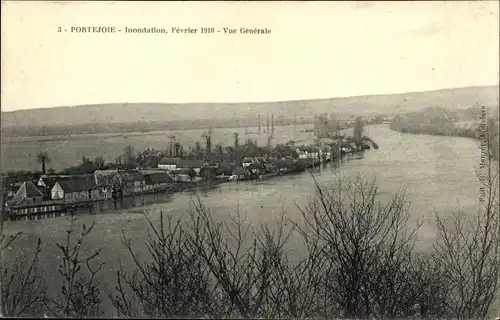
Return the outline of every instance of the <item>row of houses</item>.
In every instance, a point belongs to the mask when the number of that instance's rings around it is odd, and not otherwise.
[[[93,174],[81,175],[43,175],[36,181],[28,181],[15,185],[9,196],[8,207],[20,209],[22,214],[57,210],[57,206],[67,204],[97,201],[109,199],[115,196],[126,196],[145,193],[151,193],[166,190],[177,182],[195,181],[210,177],[203,172],[206,171],[216,177],[229,175],[236,176],[241,179],[249,176],[283,171],[286,165],[291,168],[295,161],[291,156],[281,159],[273,159],[266,157],[244,157],[236,167],[229,165],[224,171],[224,164],[202,160],[191,160],[176,158],[162,158],[159,162],[156,169],[150,170],[130,170],[126,171],[116,170],[96,170]],[[317,148],[298,150],[299,158],[316,158],[319,154]]]
[[[69,176],[59,175],[42,175],[38,181],[27,181],[23,182],[17,191],[7,203],[8,207],[15,208],[41,207],[32,210],[39,211],[48,211],[43,207],[47,207],[52,211],[54,210],[53,206],[60,204],[77,203],[110,199],[117,193],[124,195],[138,194],[165,190],[175,182],[171,176],[165,172],[159,171],[128,171],[106,170],[96,170],[94,174]]]
[[[161,170],[165,170],[173,174],[185,172],[187,170],[193,170],[198,175],[200,175],[203,169],[213,168],[217,169],[220,165],[220,163],[203,160],[191,160],[176,158],[162,158],[158,164],[157,168]],[[317,159],[320,154],[319,148],[311,146],[307,146],[296,150],[299,157],[304,159],[311,158]],[[241,167],[246,168],[250,167],[252,165],[265,164],[271,162],[264,157],[245,157],[240,161]],[[325,149],[324,153],[329,155],[329,151]]]
[[[115,170],[96,170],[93,174],[79,175],[43,175],[36,181],[18,182],[12,185],[8,197],[10,206],[18,206],[39,204],[44,201],[73,202],[89,201],[111,199],[116,192],[125,196],[130,195],[160,191],[168,188],[173,183],[180,181],[192,181],[194,176],[198,176],[203,168],[213,167],[214,165],[202,160],[183,160],[176,158],[163,158],[158,165],[157,170],[131,170],[127,171]]]

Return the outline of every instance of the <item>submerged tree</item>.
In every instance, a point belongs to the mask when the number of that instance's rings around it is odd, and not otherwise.
[[[42,165],[42,173],[45,174],[46,172],[46,164],[50,162],[52,160],[46,150],[41,152],[39,152],[36,156],[37,161]]]
[[[219,161],[222,161],[223,159],[224,153],[222,144],[217,144],[216,147],[217,157]]]
[[[239,133],[235,132],[233,133],[234,141],[234,148],[237,149],[239,148]]]
[[[204,137],[205,141],[205,145],[206,153],[207,155],[211,153],[212,143],[212,133],[210,129],[202,135]]]
[[[200,159],[203,157],[203,153],[201,143],[198,141],[196,141],[195,144],[195,159],[199,160]]]
[[[104,168],[105,166],[105,161],[103,157],[102,156],[98,156],[94,158],[94,165],[97,170],[100,170]]]
[[[81,173],[88,174],[93,173],[96,168],[95,163],[87,157],[83,156],[85,157],[82,157],[82,161],[80,165],[79,166],[79,170],[77,170]]]
[[[180,157],[181,153],[181,145],[179,141],[176,141],[174,144],[174,151],[175,155],[173,156],[177,157]]]
[[[176,136],[174,135],[170,135],[172,136],[169,136],[170,141],[169,144],[169,150],[168,154],[170,157],[174,157],[175,156],[174,153],[175,151],[174,146],[176,142]]]
[[[360,143],[362,140],[363,135],[364,125],[362,117],[357,117],[355,120],[353,132],[353,137],[356,143]]]
[[[131,145],[129,145],[124,148],[123,157],[125,161],[125,166],[126,164],[128,168],[135,167],[137,164],[137,160],[134,147]]]

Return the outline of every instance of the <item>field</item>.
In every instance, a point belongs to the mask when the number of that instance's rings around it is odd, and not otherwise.
[[[198,121],[202,119],[210,121],[215,117],[215,121],[229,123],[239,120],[245,119],[256,124],[258,114],[264,115],[274,113],[275,119],[310,118],[317,114],[325,112],[329,114],[333,112],[340,118],[359,115],[364,116],[371,114],[389,114],[405,112],[420,111],[427,107],[438,107],[455,109],[471,107],[477,104],[488,106],[498,106],[499,96],[498,86],[470,87],[398,94],[357,96],[353,97],[270,102],[228,103],[187,103],[183,104],[161,103],[123,103],[88,105],[69,107],[46,108],[8,112],[3,112],[1,119],[2,129],[17,127],[42,127],[60,126],[64,127],[84,125],[91,127],[106,124],[132,124],[158,122]],[[186,128],[196,129],[185,122]],[[168,126],[169,130],[176,129]]]
[[[83,156],[93,158],[97,156],[103,156],[106,161],[114,161],[123,151],[127,145],[132,145],[136,151],[142,151],[151,148],[164,151],[169,147],[170,136],[175,135],[180,143],[187,149],[194,146],[197,140],[204,146],[203,133],[207,130],[173,130],[173,131],[121,134],[87,134],[67,136],[10,137],[1,138],[1,165],[2,171],[15,170],[35,170],[40,168],[36,160],[36,154],[41,151],[47,151],[52,160],[47,167],[59,170],[80,163]],[[268,134],[245,134],[246,128],[225,128],[223,129],[213,129],[212,134],[213,144],[233,145],[234,140],[233,133],[238,131],[241,144],[247,139],[257,140],[259,145],[267,145]],[[297,125],[294,131],[294,126],[276,126],[272,141],[273,144],[283,143],[292,140],[299,142],[313,139],[313,132],[299,132],[313,125]],[[248,127],[248,132],[258,132],[258,127]]]

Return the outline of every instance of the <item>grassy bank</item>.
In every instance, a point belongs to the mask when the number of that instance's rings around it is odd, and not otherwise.
[[[463,120],[450,115],[446,112],[436,114],[436,112],[424,112],[426,111],[398,115],[392,119],[389,126],[392,130],[404,133],[436,135],[445,136],[464,137],[477,140],[482,144],[481,148],[485,148],[494,159],[498,160],[500,156],[499,153],[499,124],[498,119],[490,118],[486,119],[482,119],[475,117],[470,121],[470,125],[464,126],[458,125],[459,120]],[[469,117],[465,120],[471,120]]]

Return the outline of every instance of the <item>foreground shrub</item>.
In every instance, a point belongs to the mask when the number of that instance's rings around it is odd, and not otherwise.
[[[14,317],[38,316],[42,314],[47,303],[46,286],[40,268],[40,261],[39,259],[41,242],[39,238],[33,253],[21,252],[15,255],[14,259],[10,264],[2,260],[2,267],[0,279],[1,289],[1,311],[3,316]],[[14,239],[6,240],[6,238],[2,238],[0,250],[6,250]]]
[[[462,217],[453,220],[469,227],[467,237],[460,228],[448,229],[443,218],[438,218],[438,240],[432,251],[424,253],[414,249],[421,220],[410,221],[407,198],[403,189],[383,204],[378,200],[379,191],[375,183],[358,178],[347,182],[339,181],[332,186],[323,186],[317,183],[315,193],[308,206],[301,210],[303,220],[289,221],[282,212],[274,229],[262,224],[258,229],[245,222],[238,209],[228,220],[216,221],[212,212],[198,199],[193,202],[187,219],[174,221],[168,215],[166,225],[161,213],[159,229],[148,217],[151,231],[147,245],[150,257],[139,258],[124,234],[124,242],[137,268],[130,274],[121,269],[117,274],[117,286],[109,295],[120,316],[256,318],[374,318],[418,317],[433,318],[462,317],[485,318],[497,291],[498,250],[498,203],[492,203],[490,213],[485,216],[484,211],[470,216],[471,222]],[[302,238],[303,250],[291,254],[287,248],[291,236]]]

